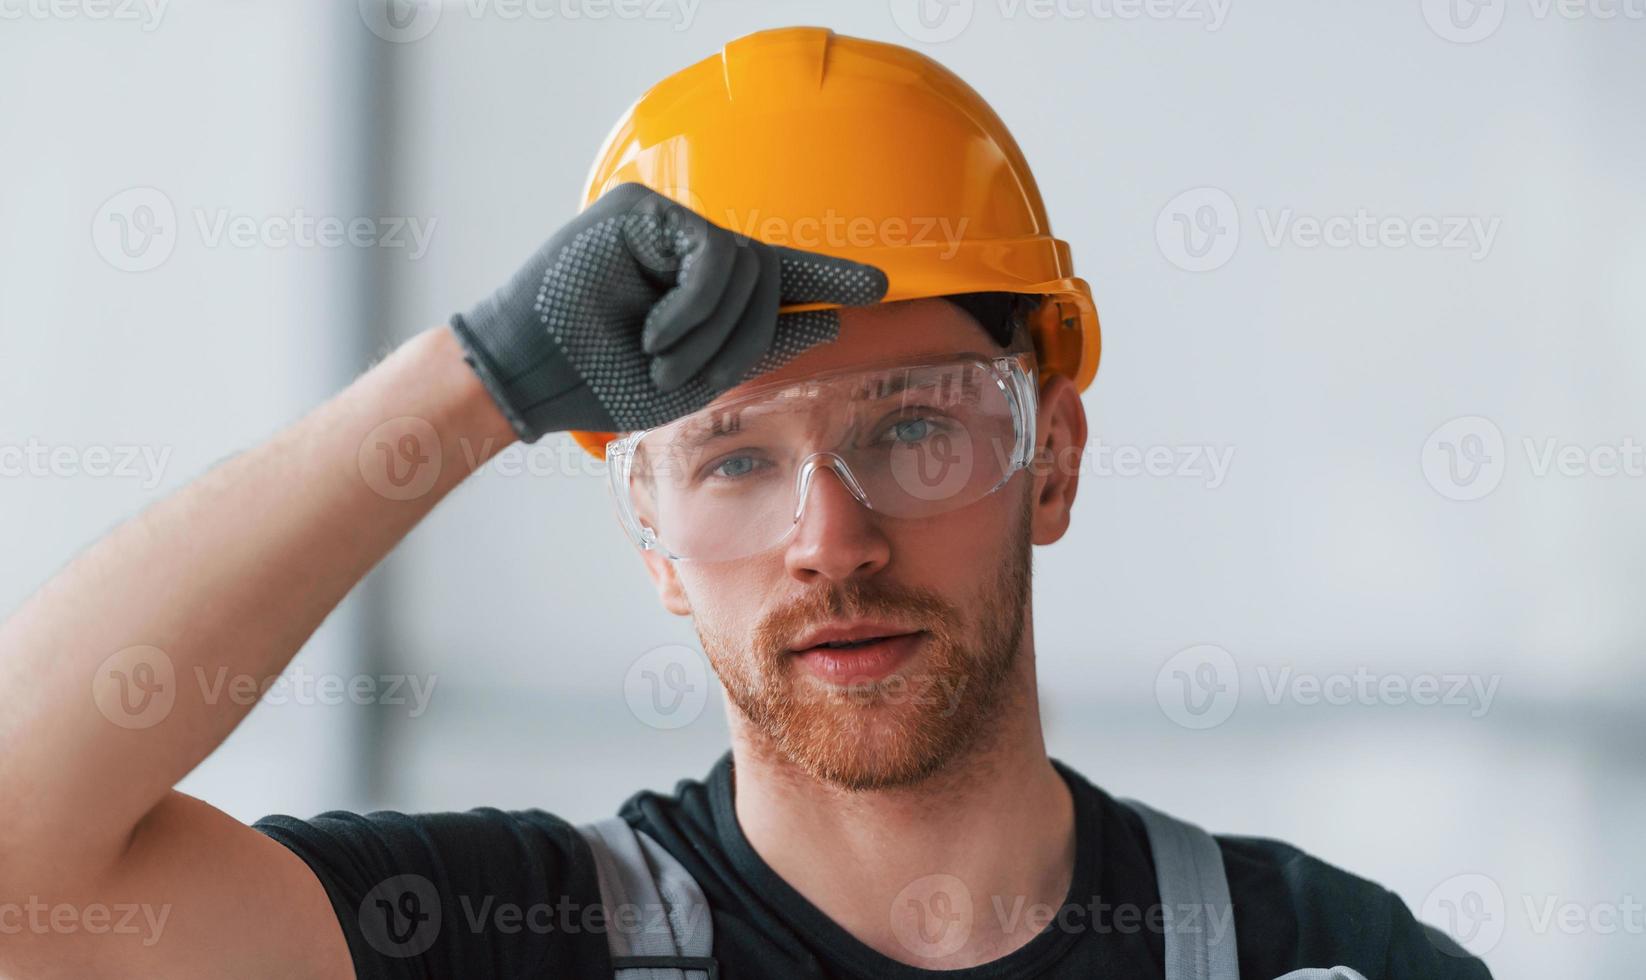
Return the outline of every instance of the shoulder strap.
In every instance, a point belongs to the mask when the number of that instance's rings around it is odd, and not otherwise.
[[[1238,962],[1232,904],[1219,847],[1212,837],[1197,826],[1159,812],[1137,801],[1126,799],[1120,801],[1138,814],[1144,823],[1153,857],[1164,919],[1165,980],[1238,980]]]
[[[593,852],[606,919],[608,943],[617,980],[718,980],[718,962],[712,958],[712,922],[707,901],[694,878],[661,846],[647,834],[635,830],[619,816],[577,827]]]

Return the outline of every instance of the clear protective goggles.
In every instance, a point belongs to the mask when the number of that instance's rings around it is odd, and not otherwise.
[[[928,517],[962,508],[998,490],[1031,459],[1035,438],[1037,384],[1028,354],[994,357],[969,354],[853,368],[758,387],[656,428],[631,432],[607,445],[608,473],[622,523],[642,549],[655,549],[674,560],[725,561],[778,547],[799,525],[809,490],[830,472],[863,507],[897,519]]]

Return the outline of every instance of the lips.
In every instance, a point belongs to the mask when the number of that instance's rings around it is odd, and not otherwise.
[[[877,622],[856,622],[815,628],[804,633],[790,648],[792,653],[803,654],[818,648],[836,650],[851,650],[880,641],[909,636],[919,632],[893,624]]]
[[[810,649],[836,650],[847,650],[860,649],[866,645],[890,638],[885,636],[878,636],[859,640],[845,641],[833,641],[816,645]]]
[[[881,623],[859,623],[820,628],[804,634],[791,650],[808,673],[829,683],[845,685],[876,681],[890,674],[915,655],[928,636],[927,632]]]

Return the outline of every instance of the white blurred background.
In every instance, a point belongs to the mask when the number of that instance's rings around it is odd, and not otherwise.
[[[924,5],[730,0],[455,0],[440,7],[397,2],[0,0],[0,611],[7,611],[113,524],[301,415],[396,343],[488,293],[575,210],[592,155],[621,111],[652,82],[754,29],[805,23],[916,47],[958,71],[1013,128],[1105,320],[1105,362],[1086,398],[1094,450],[1068,537],[1036,553],[1035,621],[1051,750],[1112,793],[1139,797],[1217,831],[1279,837],[1395,890],[1428,920],[1455,928],[1501,977],[1636,977],[1646,956],[1646,721],[1646,608],[1646,275],[1646,0],[1231,3],[1227,0],[919,0]],[[442,505],[331,618],[291,669],[305,677],[415,677],[427,701],[403,687],[359,705],[293,697],[263,707],[181,787],[243,818],[334,809],[546,808],[578,821],[608,814],[633,791],[704,774],[727,743],[717,691],[698,715],[648,711],[643,673],[671,643],[698,649],[689,623],[664,614],[614,520],[599,471],[559,436],[511,450]],[[361,222],[358,244],[308,241],[304,222]]]

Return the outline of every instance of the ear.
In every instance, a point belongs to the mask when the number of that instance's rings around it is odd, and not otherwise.
[[[1051,544],[1060,539],[1068,528],[1070,511],[1076,496],[1088,427],[1083,405],[1071,379],[1060,375],[1047,380],[1042,386],[1037,421],[1037,445],[1035,458],[1030,465],[1034,477],[1032,511],[1032,542],[1037,545]]]
[[[661,602],[668,611],[679,616],[691,616],[691,608],[680,580],[674,563],[654,550],[644,550],[640,552]]]

